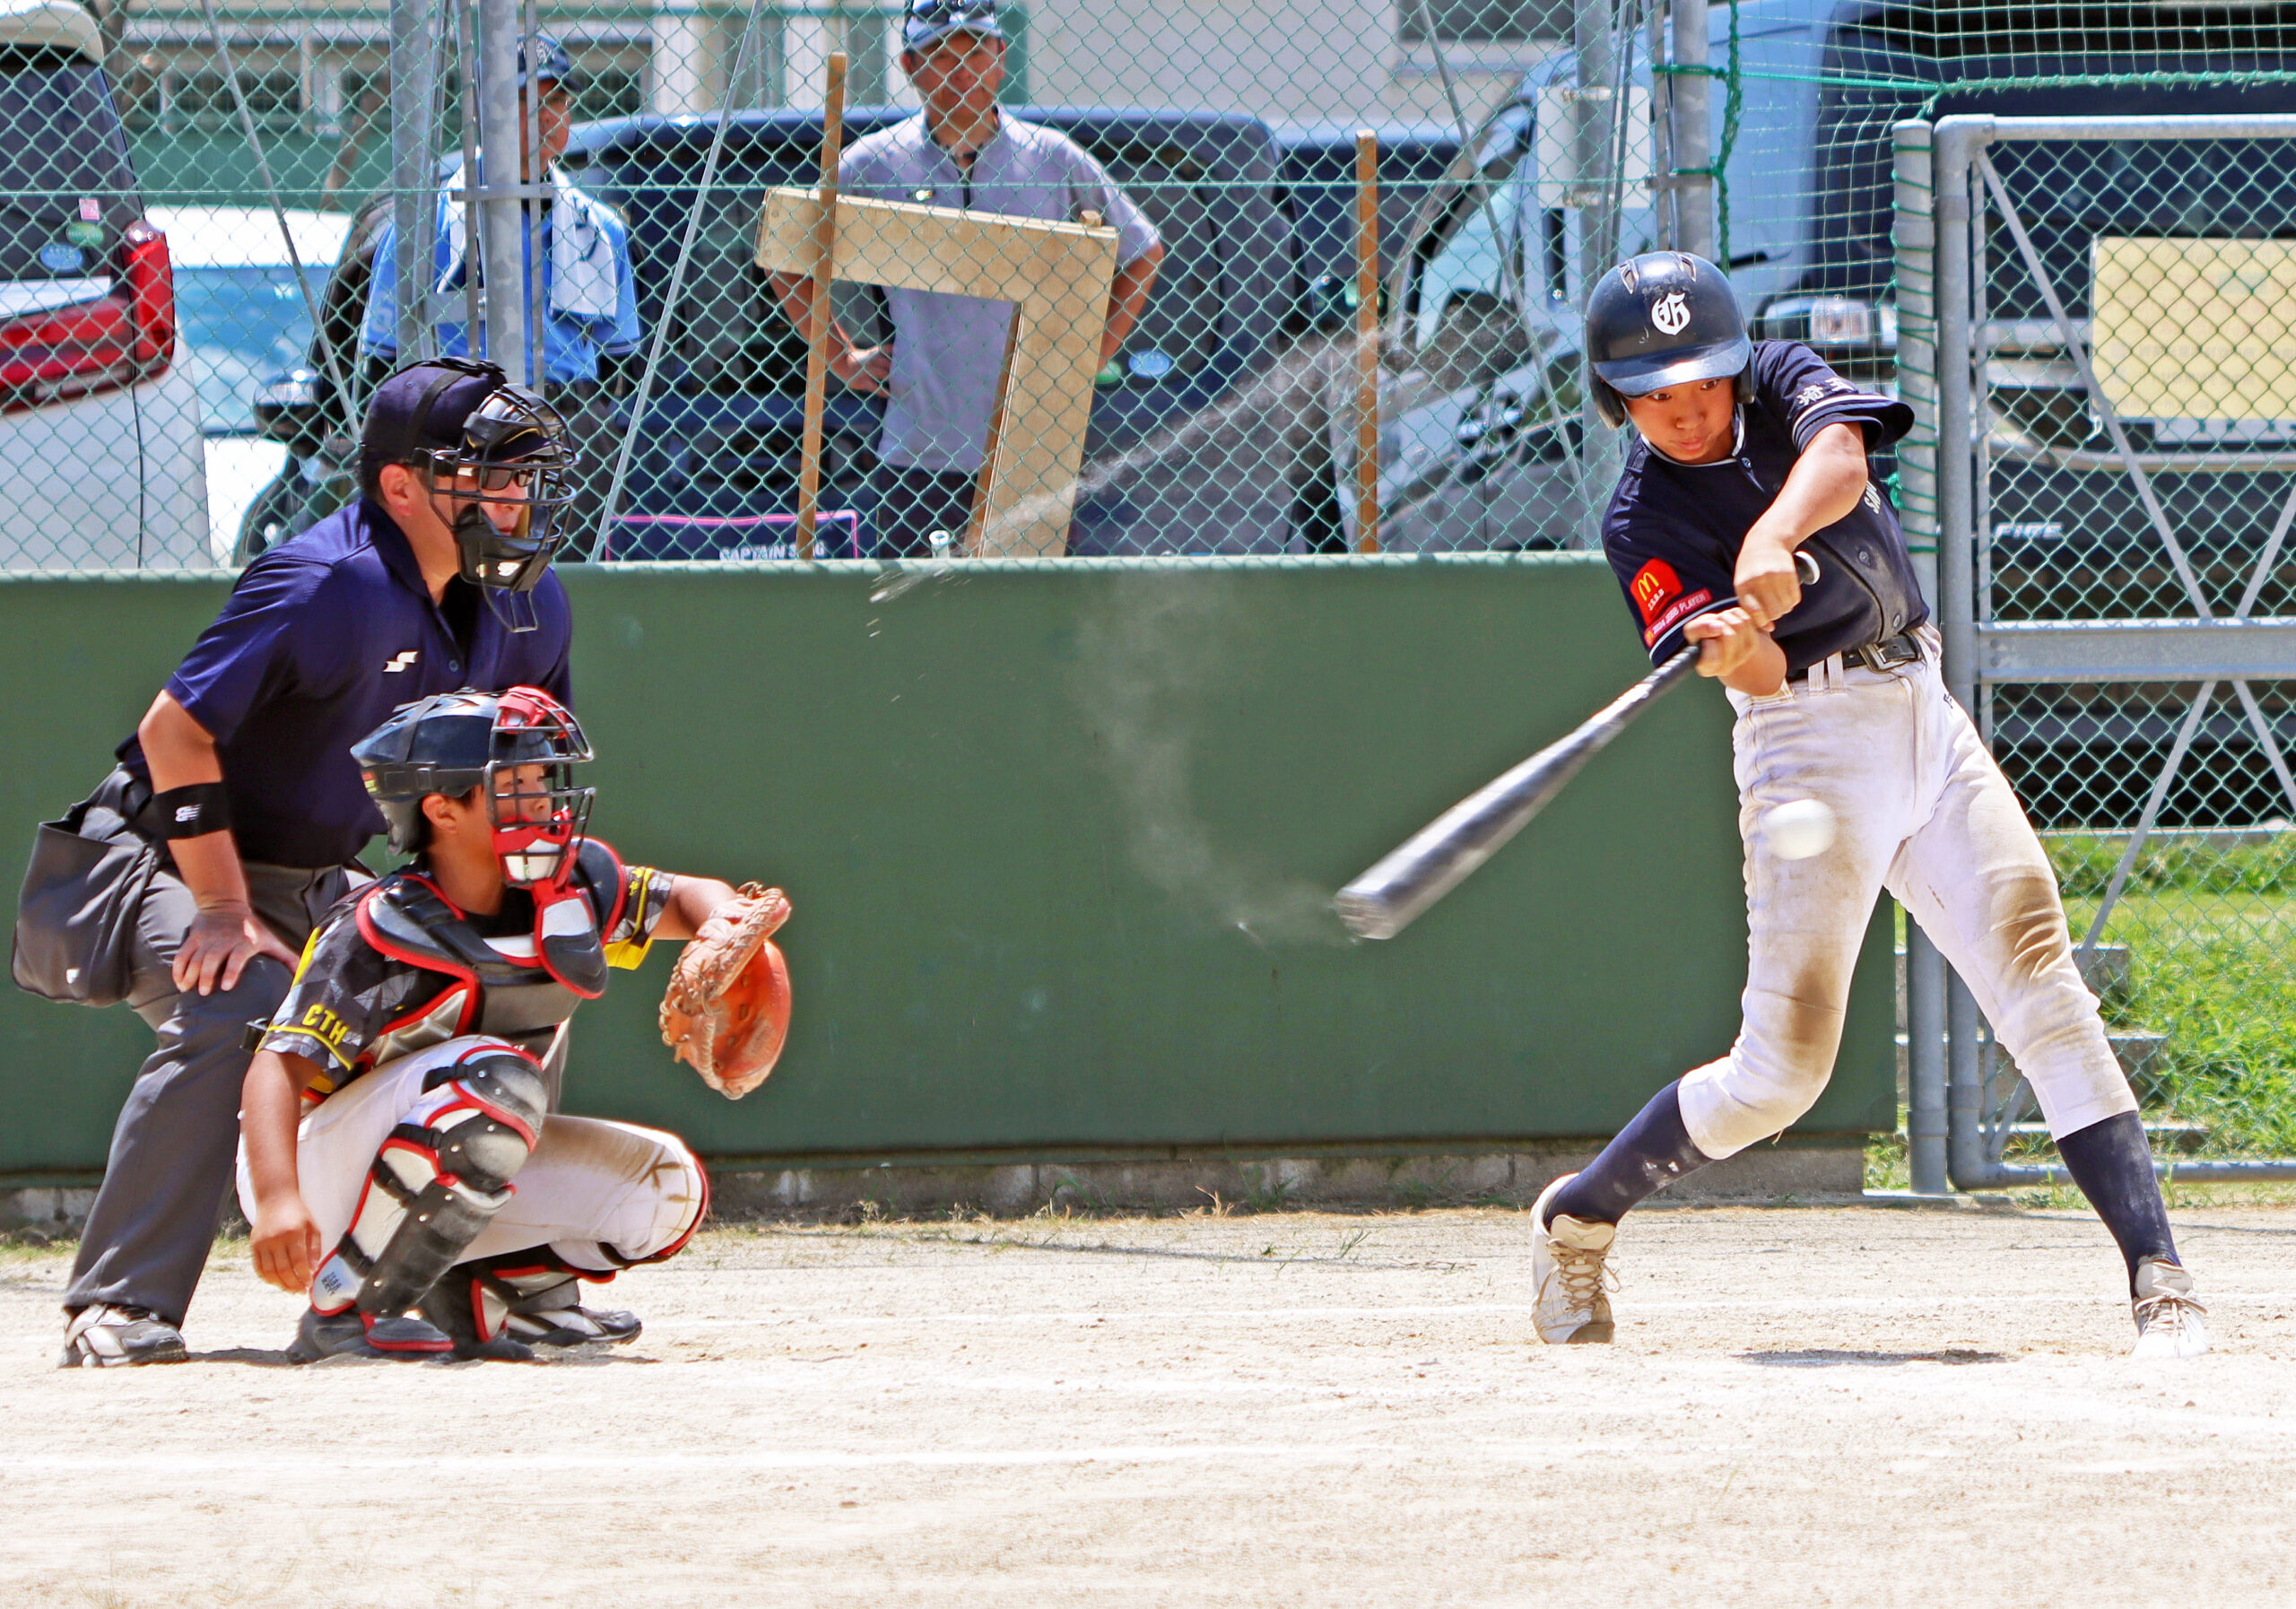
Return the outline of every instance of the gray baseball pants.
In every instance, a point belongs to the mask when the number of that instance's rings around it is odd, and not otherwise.
[[[288,967],[265,956],[249,961],[236,987],[204,996],[175,990],[171,963],[196,914],[193,895],[170,868],[157,872],[138,915],[130,1005],[154,1031],[158,1044],[140,1071],[117,1123],[102,1183],[83,1235],[64,1305],[68,1313],[95,1303],[137,1306],[180,1326],[199,1279],[226,1195],[232,1188],[242,1083],[252,1055],[245,1047],[247,1025],[274,1013],[291,982]],[[368,878],[356,867],[295,868],[249,863],[244,869],[257,915],[291,948],[300,949],[332,904]]]

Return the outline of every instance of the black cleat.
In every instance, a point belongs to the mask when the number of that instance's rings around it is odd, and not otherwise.
[[[455,1300],[448,1292],[448,1280],[441,1280],[423,1300],[422,1313],[447,1335],[452,1344],[452,1356],[457,1361],[490,1361],[511,1362],[532,1362],[540,1361],[532,1347],[505,1334],[484,1337],[467,1303]]]
[[[448,1357],[453,1347],[448,1336],[415,1314],[372,1318],[353,1308],[328,1316],[307,1308],[287,1352],[291,1361],[310,1363],[338,1357],[415,1361],[425,1361]]]
[[[187,1362],[188,1352],[178,1327],[148,1309],[137,1306],[94,1304],[70,1316],[59,1367],[111,1367]]]
[[[642,1321],[632,1312],[622,1309],[593,1309],[575,1304],[526,1312],[514,1309],[507,1316],[504,1333],[529,1344],[569,1347],[590,1344],[624,1344],[636,1339],[642,1331]]]

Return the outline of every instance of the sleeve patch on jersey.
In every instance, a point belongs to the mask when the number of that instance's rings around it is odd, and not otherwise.
[[[1682,596],[1682,585],[1674,570],[1663,560],[1653,559],[1645,563],[1635,574],[1630,584],[1630,592],[1647,626],[1650,626],[1668,604]]]
[[[1678,598],[1655,619],[1650,620],[1643,633],[1646,648],[1653,646],[1672,629],[1692,615],[1701,611],[1714,600],[1710,590],[1702,588]]]

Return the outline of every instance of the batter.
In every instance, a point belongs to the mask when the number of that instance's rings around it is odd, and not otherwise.
[[[1810,1109],[1831,1077],[1857,953],[1879,891],[1896,897],[1962,978],[2039,1100],[2066,1168],[2116,1238],[2126,1265],[2140,1357],[2195,1356],[2209,1345],[2190,1274],[2179,1263],[2136,1104],[2076,965],[2053,870],[2010,787],[1938,674],[1938,644],[1892,509],[1868,477],[1867,449],[1900,439],[1913,421],[1903,403],[1857,389],[1797,343],[1750,341],[1731,290],[1714,265],[1684,253],[1648,253],[1606,274],[1588,300],[1586,348],[1605,417],[1637,430],[1604,523],[1604,544],[1654,663],[1700,644],[1700,674],[1721,679],[1735,715],[1733,741],[1748,896],[1749,966],[1741,1031],[1727,1054],[1669,1083],[1586,1170],[1550,1184],[1533,1210],[1536,1329],[1547,1344],[1609,1342],[1613,1331],[1605,1263],[1625,1211],[1669,1181],[1780,1132]],[[1790,861],[1766,846],[1758,827],[1766,811],[1800,799],[1822,802],[1839,825],[1825,852]]]

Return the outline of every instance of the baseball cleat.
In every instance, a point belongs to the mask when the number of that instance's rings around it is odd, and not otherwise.
[[[376,1318],[362,1314],[354,1308],[330,1316],[307,1308],[286,1352],[291,1362],[310,1363],[338,1357],[421,1361],[447,1357],[453,1348],[448,1336],[417,1315]]]
[[[589,1344],[622,1344],[634,1340],[642,1331],[642,1323],[633,1312],[622,1309],[594,1309],[570,1303],[565,1306],[529,1311],[511,1310],[505,1319],[504,1333],[531,1345],[573,1346]]]
[[[2197,1356],[2210,1351],[2210,1340],[2201,1317],[2205,1310],[2193,1296],[2194,1283],[2189,1273],[2179,1265],[2161,1258],[2144,1258],[2138,1265],[2132,1307],[2138,1336],[2130,1356],[2142,1360],[2179,1359]]]
[[[453,1358],[457,1361],[478,1361],[535,1362],[538,1356],[530,1346],[502,1333],[483,1335],[478,1318],[467,1305],[446,1294],[448,1282],[442,1280],[424,1299],[421,1314],[449,1339]]]
[[[1611,1343],[1615,1328],[1606,1292],[1613,1283],[1605,1263],[1616,1232],[1616,1225],[1559,1214],[1547,1222],[1547,1203],[1576,1174],[1565,1174],[1548,1185],[1534,1205],[1533,1271],[1535,1290],[1534,1323],[1541,1340],[1549,1345]]]
[[[185,1362],[189,1357],[183,1337],[177,1326],[144,1308],[125,1305],[95,1304],[83,1309],[69,1318],[59,1367],[110,1367]]]

